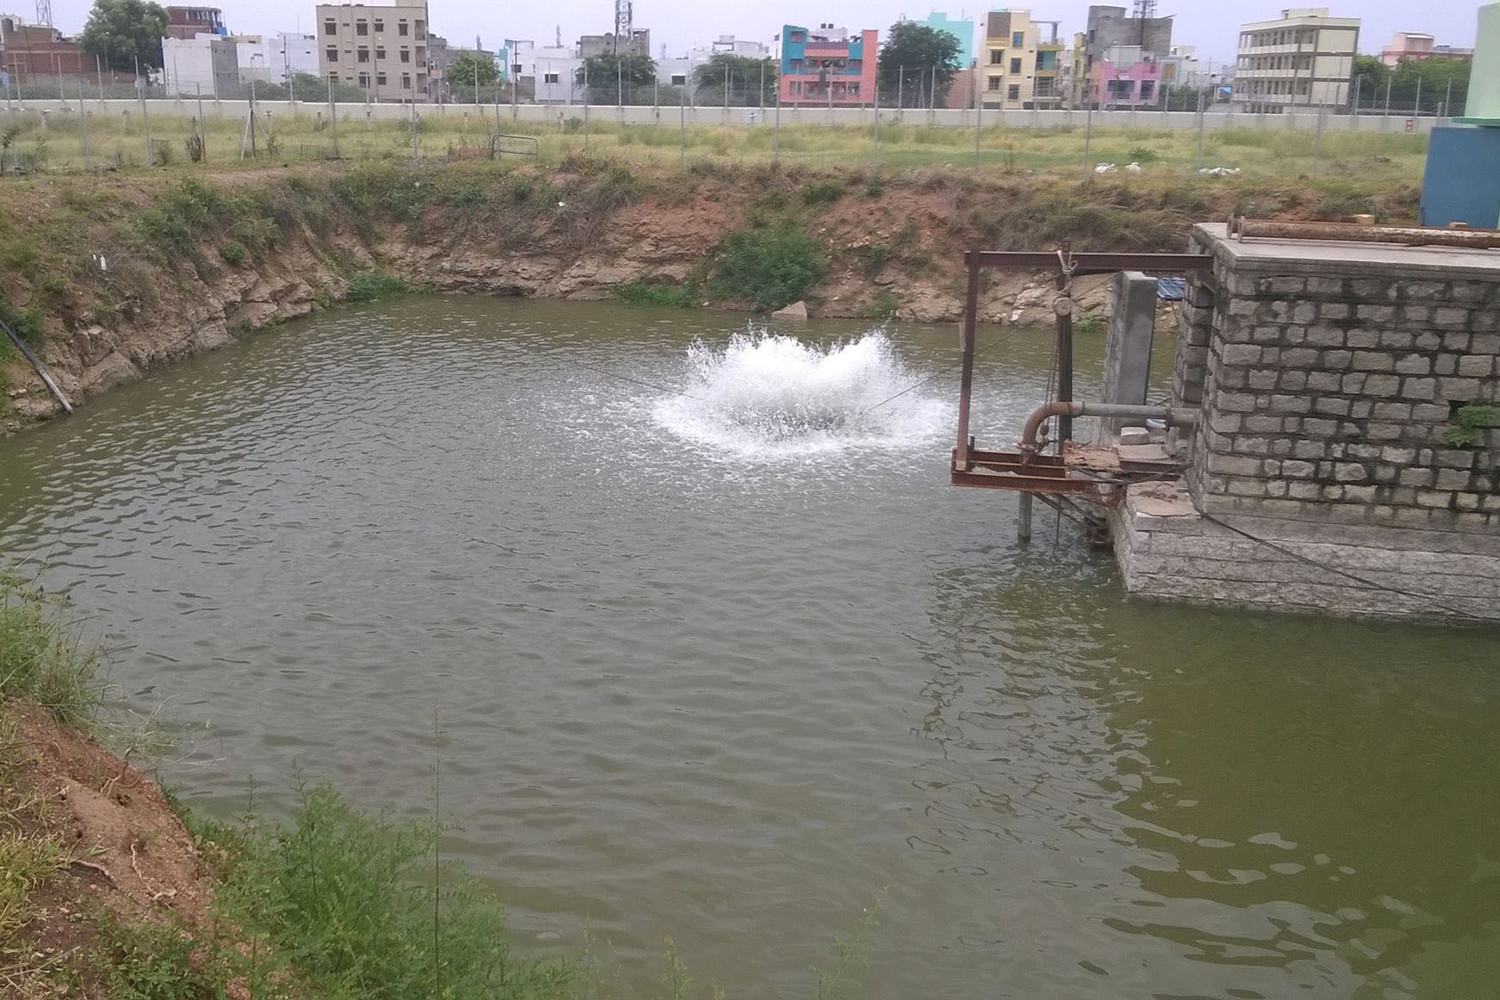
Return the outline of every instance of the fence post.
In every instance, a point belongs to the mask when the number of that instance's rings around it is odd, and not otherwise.
[[[200,143],[200,149],[201,157],[203,162],[207,162],[206,141],[206,121],[203,114],[201,87],[201,82],[195,84],[199,123]]]
[[[686,134],[686,101],[687,85],[685,84],[679,93],[680,97],[680,165],[685,166]]]
[[[1087,183],[1091,178],[1091,148],[1093,101],[1092,93],[1085,93],[1086,110],[1086,126],[1084,156],[1085,160],[1085,179]]]
[[[82,136],[82,152],[85,168],[89,166],[90,153],[89,144],[89,131],[87,119],[84,107],[84,86],[81,80],[78,103]]]
[[[334,159],[339,159],[337,132],[337,111],[334,96],[334,89],[331,77],[328,83],[328,103],[330,114],[330,126]]]
[[[1203,152],[1206,117],[1202,91],[1200,90],[1198,96],[1198,134],[1195,167],[1195,173],[1200,173],[1203,168]]]

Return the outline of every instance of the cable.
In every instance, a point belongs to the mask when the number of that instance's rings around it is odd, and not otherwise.
[[[857,415],[861,415],[903,396],[949,373],[963,364],[961,360],[928,377],[921,380],[906,388],[859,411]]]
[[[1371,588],[1427,602],[1434,607],[1460,617],[1493,624],[1493,620],[1446,604],[1436,595],[1410,591],[1363,577],[1320,562],[1277,543],[1234,526],[1208,513],[1200,513],[1204,519],[1234,533],[1294,559],[1329,573],[1341,576]]]
[[[673,395],[677,395],[703,402],[708,402],[701,397],[695,396],[684,390],[675,390],[662,385],[620,374],[603,368],[590,365],[570,358],[562,357],[561,360],[589,371],[622,381],[631,383]]]

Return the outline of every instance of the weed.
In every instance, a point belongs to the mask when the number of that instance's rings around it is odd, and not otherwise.
[[[1454,408],[1445,431],[1445,439],[1450,446],[1457,448],[1466,448],[1475,447],[1483,441],[1486,430],[1500,424],[1500,408],[1488,405],[1470,404]]]
[[[28,898],[30,892],[44,881],[65,862],[59,844],[45,838],[31,836],[18,831],[0,832],[0,942],[12,942],[16,933],[27,924],[34,914],[34,909]]]
[[[1157,151],[1147,146],[1137,145],[1128,150],[1127,157],[1129,161],[1141,164],[1153,163],[1158,161],[1162,158]]]
[[[1099,315],[1093,313],[1079,316],[1074,320],[1073,327],[1075,332],[1081,335],[1090,336],[1098,334],[1103,329],[1103,318]]]
[[[803,186],[800,197],[804,205],[811,206],[827,205],[835,203],[843,197],[845,190],[843,182],[831,180],[811,183]]]
[[[804,298],[826,269],[814,243],[800,227],[790,222],[774,227],[766,227],[730,233],[718,246],[710,291],[720,299],[746,299],[756,311],[769,312]]]
[[[415,287],[395,277],[379,272],[369,272],[354,275],[349,282],[345,297],[349,302],[368,302],[380,299],[409,295],[417,291]]]
[[[628,282],[613,288],[616,297],[626,304],[669,307],[693,307],[699,300],[699,292],[696,282],[689,282],[679,285],[651,282]]]
[[[214,1000],[223,996],[218,955],[203,955],[198,961],[194,959],[195,942],[188,932],[174,923],[160,924],[148,919],[127,922],[106,914],[97,921],[101,941],[108,950],[110,959],[109,973],[110,995],[118,1000]]]
[[[0,322],[7,326],[23,341],[32,346],[39,346],[43,337],[44,321],[41,309],[35,305],[25,309],[19,309],[12,305],[2,292],[0,294]],[[7,350],[10,346],[8,339],[1,341]]]

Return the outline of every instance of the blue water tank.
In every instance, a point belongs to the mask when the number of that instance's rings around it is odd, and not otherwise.
[[[1443,227],[1455,222],[1465,223],[1473,228],[1500,228],[1500,128],[1476,127],[1433,128],[1430,138],[1420,208],[1421,225]]]

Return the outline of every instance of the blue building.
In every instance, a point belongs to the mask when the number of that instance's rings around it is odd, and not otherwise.
[[[961,68],[967,68],[974,64],[977,55],[975,23],[969,19],[950,19],[945,12],[932,12],[922,23],[935,30],[946,32],[958,39],[960,44],[959,55],[961,62]]]

